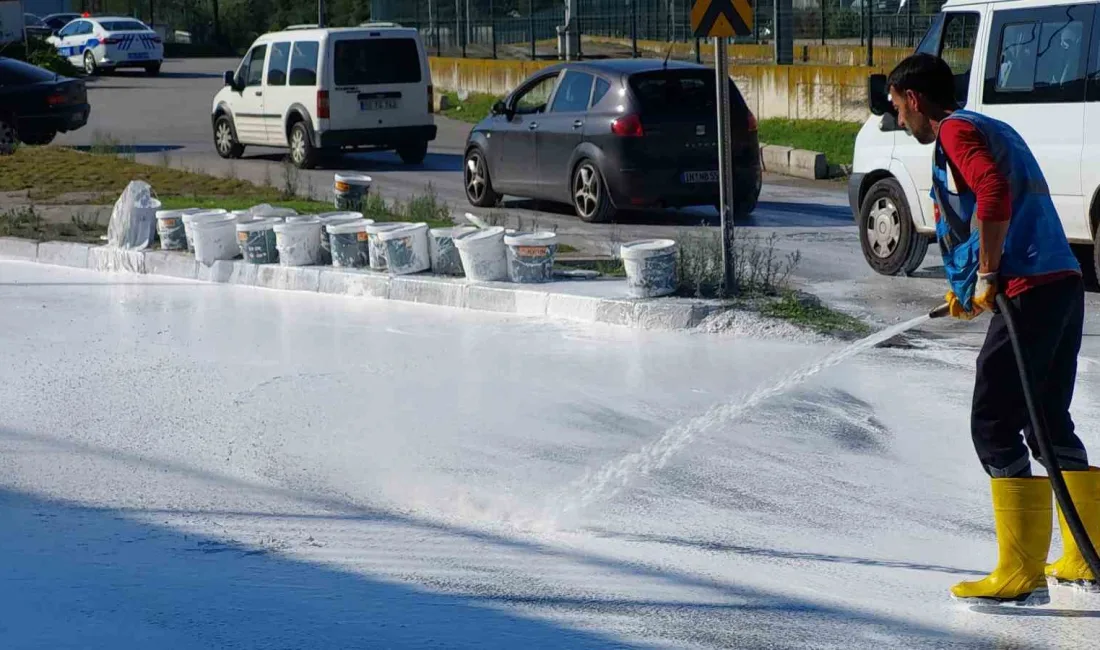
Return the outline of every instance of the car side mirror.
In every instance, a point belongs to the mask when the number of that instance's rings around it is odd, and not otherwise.
[[[888,114],[892,115],[896,117],[896,111],[890,99],[887,84],[887,76],[882,74],[872,74],[868,80],[868,100],[870,111],[877,116]]]
[[[223,75],[224,84],[234,90],[236,90],[235,74],[234,71],[225,71]]]
[[[491,108],[491,114],[495,116],[501,115],[505,115],[509,112],[506,105],[504,101],[500,100],[496,101]]]

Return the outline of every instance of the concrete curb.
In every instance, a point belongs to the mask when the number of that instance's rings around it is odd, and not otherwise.
[[[761,161],[764,171],[811,180],[817,180],[849,176],[850,170],[850,165],[829,164],[824,153],[776,145],[760,144],[760,151]]]
[[[328,267],[291,267],[250,264],[242,260],[220,261],[207,265],[196,262],[190,254],[165,251],[136,251],[64,242],[36,242],[15,238],[0,238],[0,258],[100,271],[165,276],[188,280],[272,289],[380,299],[587,323],[598,323],[648,330],[680,330],[695,328],[709,315],[727,309],[721,301],[675,298],[633,299],[625,296],[625,282],[620,280],[565,281],[539,285],[517,285],[509,283],[469,284],[461,278],[426,275],[394,276],[369,270]],[[594,288],[598,296],[569,291],[581,287]]]

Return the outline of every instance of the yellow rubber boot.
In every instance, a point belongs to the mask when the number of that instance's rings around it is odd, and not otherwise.
[[[982,580],[957,583],[951,590],[953,596],[957,599],[999,604],[1040,605],[1050,602],[1044,569],[1051,541],[1053,512],[1051,487],[1046,477],[991,478],[992,499],[998,548],[998,562],[995,570]]]
[[[1090,467],[1090,471],[1063,471],[1063,477],[1078,514],[1094,546],[1100,545],[1100,468]],[[1055,582],[1074,584],[1092,590],[1099,590],[1100,586],[1085,560],[1067,524],[1060,507],[1059,509],[1059,526],[1064,549],[1062,557],[1046,567],[1046,575]]]

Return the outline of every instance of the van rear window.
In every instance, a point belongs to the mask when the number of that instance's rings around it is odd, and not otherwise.
[[[648,115],[704,114],[715,115],[717,110],[715,79],[714,73],[706,70],[663,70],[634,74],[629,79],[629,83],[639,103],[642,113]],[[737,116],[744,102],[739,92],[731,81],[730,85],[731,117]]]
[[[419,83],[422,78],[420,56],[416,41],[410,38],[397,39],[387,38],[381,39],[342,40],[336,42],[334,50],[334,80],[336,85],[370,85]]]

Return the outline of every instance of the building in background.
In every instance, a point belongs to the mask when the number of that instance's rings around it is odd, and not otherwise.
[[[41,17],[51,14],[60,13],[77,12],[81,11],[81,5],[80,0],[23,0],[24,7],[24,11],[35,15]]]

